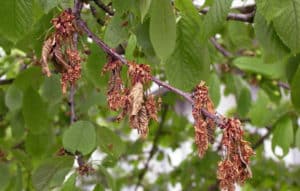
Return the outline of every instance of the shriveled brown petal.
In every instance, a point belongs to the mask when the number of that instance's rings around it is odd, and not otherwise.
[[[143,102],[145,102],[144,101],[143,84],[139,82],[135,84],[131,90],[129,97],[130,97],[132,105],[132,109],[130,114],[131,116],[136,115],[137,115],[140,110],[141,110]]]
[[[139,111],[137,115],[131,115],[130,118],[130,125],[133,129],[137,129],[139,134],[140,134],[142,138],[146,138],[148,134],[148,131],[149,117],[147,113],[146,107],[143,105]]]
[[[53,49],[53,44],[52,46],[53,40],[53,38],[49,37],[51,38],[49,38],[45,41],[44,42],[42,49],[42,63],[41,61],[42,69],[43,73],[49,77],[51,76],[51,73],[49,69],[48,63],[48,59]]]
[[[152,95],[150,95],[147,97],[145,105],[148,113],[151,119],[156,120],[154,121],[158,121],[157,113],[158,111],[157,112],[157,107],[158,107],[154,97],[154,95],[150,94]]]

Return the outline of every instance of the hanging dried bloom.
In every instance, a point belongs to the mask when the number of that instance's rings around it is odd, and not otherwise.
[[[137,115],[137,113],[141,110],[143,102],[144,102],[144,96],[143,87],[142,83],[138,82],[132,88],[129,96],[131,100],[132,106],[131,112],[130,115],[132,116]]]
[[[115,111],[124,108],[126,104],[127,98],[128,100],[126,93],[121,77],[121,69],[122,63],[119,61],[110,61],[102,68],[102,73],[108,72],[111,71],[108,87],[107,95],[107,99],[108,105],[110,109]]]
[[[41,61],[42,69],[43,74],[47,75],[49,78],[51,75],[51,73],[49,69],[48,62],[48,58],[50,57],[51,53],[53,50],[54,45],[54,41],[52,37],[49,38],[45,41],[44,42],[42,49],[42,57]]]
[[[238,119],[230,118],[224,121],[225,126],[221,143],[223,147],[225,154],[225,160],[221,162],[218,167],[218,178],[220,181],[220,188],[226,190],[234,190],[234,183],[243,184],[247,178],[251,178],[252,176],[251,170],[249,166],[250,158],[254,153],[248,142],[243,140],[243,132],[240,121]]]
[[[158,117],[157,116],[159,105],[157,101],[155,99],[154,95],[153,94],[149,95],[146,99],[145,104],[147,111],[148,114],[150,118],[156,121],[158,121]]]
[[[66,93],[66,91],[68,83],[74,85],[76,82],[81,76],[81,59],[77,50],[67,50],[66,52],[66,56],[70,64],[68,69],[62,73],[61,81],[62,91],[64,93]]]
[[[55,29],[55,37],[59,42],[69,38],[72,37],[73,33],[77,30],[76,29],[74,22],[75,17],[72,13],[72,9],[68,9],[64,11],[56,18],[53,18],[52,21],[51,21]]]
[[[142,138],[146,138],[148,134],[148,127],[149,121],[150,119],[148,113],[147,115],[147,110],[145,106],[143,105],[137,114],[138,115],[131,115],[130,118],[130,125],[133,129],[137,129],[138,133],[140,134]]]
[[[76,169],[79,174],[79,175],[83,176],[85,175],[89,175],[95,172],[95,168],[94,170],[91,165],[86,163],[80,165],[78,165],[80,166]]]
[[[206,85],[205,87],[205,82],[202,81],[195,89],[193,92],[192,98],[194,102],[193,109],[192,113],[195,121],[194,127],[195,131],[195,142],[198,148],[198,151],[199,157],[203,157],[203,156],[208,148],[208,143],[214,141],[214,137],[213,136],[215,128],[215,124],[213,120],[205,117],[202,113],[202,109],[204,109],[210,113],[214,115],[214,113],[215,113],[213,104],[208,95],[208,89]]]
[[[129,65],[128,74],[130,76],[132,85],[133,86],[137,83],[139,82],[143,84],[147,84],[148,83],[151,81],[151,69],[149,65],[141,64],[137,64],[133,62],[128,62]]]

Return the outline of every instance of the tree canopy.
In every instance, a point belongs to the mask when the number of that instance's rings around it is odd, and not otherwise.
[[[190,0],[2,0],[0,4],[0,187],[0,191],[21,190],[93,190],[97,191],[108,190],[235,190],[237,184],[244,190],[298,190],[300,186],[300,168],[294,163],[288,164],[285,157],[300,151],[299,113],[300,109],[300,67],[300,0],[256,0],[255,4],[232,8],[233,0],[206,0],[203,5],[197,6]],[[234,97],[234,104],[223,114],[218,111],[227,96]]]

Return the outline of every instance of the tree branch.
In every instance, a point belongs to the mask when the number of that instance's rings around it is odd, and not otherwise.
[[[156,132],[154,137],[152,146],[148,157],[145,163],[144,167],[141,172],[140,172],[138,176],[138,180],[135,189],[135,191],[137,191],[142,182],[143,179],[147,172],[149,168],[149,164],[154,155],[157,151],[158,147],[158,142],[164,125],[166,117],[166,115],[168,111],[168,106],[165,105],[165,106],[162,111],[161,120],[158,128]]]
[[[94,0],[95,4],[100,8],[111,16],[115,15],[114,14],[114,11],[113,11],[100,0]]]
[[[252,23],[254,19],[255,13],[256,11],[255,10],[250,13],[244,13],[246,14],[238,13],[229,13],[227,17],[227,20],[232,20],[244,22]],[[202,8],[204,9],[200,10],[200,13],[204,14],[204,15],[208,13],[210,8],[208,7],[206,8]]]
[[[123,64],[128,66],[128,63],[126,59],[122,56],[113,50],[101,40],[88,28],[86,24],[81,18],[77,18],[77,23],[80,28],[105,52],[109,55],[116,59],[121,61]],[[154,77],[152,77],[152,81],[161,86],[183,97],[189,102],[193,105],[193,101],[190,94],[174,87],[169,84],[158,79]],[[206,111],[202,113],[206,116],[205,117],[215,120],[213,121],[221,121],[222,119],[215,115],[213,115],[209,114],[209,112],[203,109],[202,110],[202,111]]]
[[[214,37],[213,36],[210,40],[215,47],[223,56],[227,57],[231,57],[233,56],[232,53],[225,49],[222,45],[218,43],[216,38]]]
[[[0,85],[7,85],[13,83],[13,81],[16,79],[11,78],[10,79],[6,79],[0,80]]]

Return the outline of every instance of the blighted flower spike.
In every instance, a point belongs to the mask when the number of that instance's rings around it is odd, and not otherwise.
[[[198,153],[200,158],[203,157],[208,147],[209,142],[213,143],[214,139],[215,124],[213,120],[211,119],[206,118],[202,113],[202,109],[205,109],[210,113],[214,115],[215,111],[214,110],[213,104],[208,94],[208,89],[206,85],[205,87],[205,82],[201,81],[199,85],[194,89],[192,96],[192,98],[194,102],[192,113],[195,121],[194,123],[195,135],[195,142],[198,148]]]
[[[103,68],[102,73],[111,72],[110,77],[109,85],[107,93],[107,99],[109,108],[116,111],[121,109],[122,111],[117,118],[117,120],[121,120],[127,115],[128,115],[131,128],[136,129],[142,138],[146,138],[148,134],[148,127],[150,119],[157,121],[158,104],[153,95],[145,95],[144,91],[145,85],[150,82],[152,77],[151,74],[150,66],[143,64],[137,64],[133,62],[128,62],[129,67],[128,71],[128,75],[132,84],[127,88],[123,84],[121,77],[120,70],[121,72],[122,63],[119,61],[109,57],[108,62]]]
[[[243,184],[247,179],[252,177],[251,170],[249,166],[250,162],[250,157],[255,154],[247,141],[243,140],[243,131],[241,127],[241,123],[238,119],[230,118],[224,121],[225,125],[222,139],[221,143],[226,152],[225,153],[224,161],[221,161],[218,166],[217,176],[220,181],[220,188],[224,190],[228,190],[229,191],[234,190],[234,183]]]

